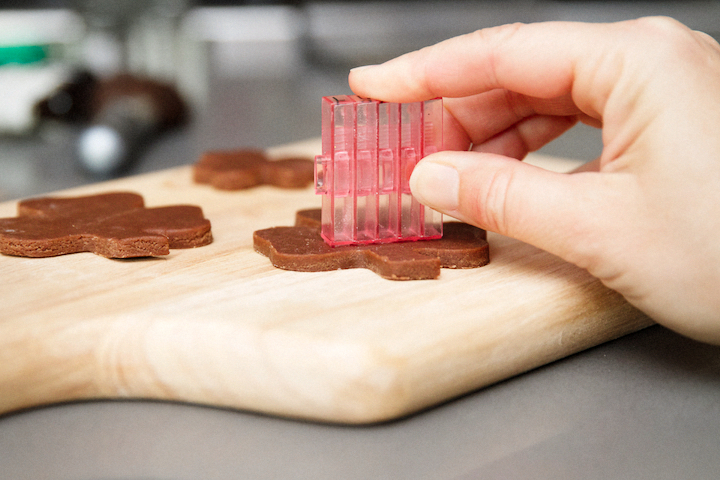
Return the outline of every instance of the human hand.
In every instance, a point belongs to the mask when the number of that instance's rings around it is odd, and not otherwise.
[[[720,133],[720,46],[710,37],[665,18],[648,18],[611,24],[545,23],[496,27],[457,37],[378,65],[354,69],[349,76],[350,86],[357,95],[393,102],[408,102],[445,97],[445,151],[425,157],[416,167],[410,180],[413,193],[421,202],[465,222],[530,243],[583,268],[663,325],[701,341],[720,343]],[[599,158],[572,174],[554,173],[517,161],[569,129],[578,121],[602,128],[603,150]]]

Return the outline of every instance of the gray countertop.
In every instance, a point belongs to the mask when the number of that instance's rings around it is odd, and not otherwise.
[[[360,427],[317,424],[186,404],[142,401],[92,401],[48,406],[0,416],[0,479],[96,480],[267,479],[537,479],[715,479],[720,473],[720,348],[698,343],[655,326],[575,355],[412,416],[389,423]],[[203,150],[249,146],[264,147],[319,136],[319,98],[324,95],[347,93],[346,70],[307,69],[288,77],[232,80],[225,78],[210,85],[207,101],[187,127],[164,136],[152,145],[130,175],[193,162]],[[64,127],[43,129],[34,135],[0,138],[0,200],[36,195],[93,181],[74,167],[73,152],[77,131]],[[542,150],[546,153],[590,160],[601,150],[600,134],[586,127],[579,127]]]
[[[315,424],[192,405],[137,401],[110,401],[63,404],[16,413],[0,418],[0,479],[152,479],[185,480],[245,478],[260,479],[478,479],[715,479],[720,471],[720,348],[697,343],[655,326],[492,386],[437,407],[391,423],[361,427]]]

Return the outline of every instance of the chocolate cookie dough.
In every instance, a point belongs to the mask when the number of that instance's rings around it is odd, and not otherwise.
[[[484,230],[464,223],[446,222],[443,226],[443,239],[381,244],[330,247],[320,236],[320,222],[321,214],[319,209],[297,211],[295,227],[275,227],[253,232],[254,250],[268,257],[273,265],[278,268],[297,271],[323,271],[353,268],[367,268],[384,278],[395,280],[433,279],[439,277],[441,268],[474,268],[486,265],[489,261],[489,248]]]
[[[271,160],[260,150],[248,149],[241,150],[213,151],[204,153],[194,167],[194,182],[202,184],[208,184],[218,189],[225,190],[241,190],[264,184],[285,188],[303,188],[311,184],[314,180],[314,164],[312,160],[297,157]]]
[[[92,252],[108,258],[125,258],[167,255],[170,248],[188,248],[206,245],[212,242],[211,226],[198,206],[178,205],[145,209],[142,196],[128,192],[114,192],[81,197],[46,197],[26,200],[19,203],[17,217],[0,219],[0,254],[30,257],[45,257],[82,252]]]

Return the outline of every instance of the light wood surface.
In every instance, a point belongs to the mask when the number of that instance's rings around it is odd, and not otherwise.
[[[58,194],[75,195],[127,189],[142,194],[148,206],[188,203],[199,205],[212,223],[214,244],[196,249],[174,250],[165,259],[111,260],[87,253],[40,259],[0,256],[3,283],[0,308],[0,412],[63,401],[98,398],[146,398],[184,401],[328,422],[367,423],[398,418],[645,327],[652,322],[587,273],[529,245],[490,233],[491,263],[483,269],[443,271],[439,280],[393,282],[366,270],[303,273],[278,270],[252,248],[252,231],[272,226],[293,224],[295,210],[320,206],[313,189],[287,190],[263,186],[240,192],[224,192],[193,184],[189,165],[165,171],[82,187]],[[320,149],[318,139],[270,150],[271,155],[300,154],[312,156]],[[559,171],[574,165],[569,161],[536,156],[530,161]],[[16,216],[15,201],[0,204],[0,217]]]

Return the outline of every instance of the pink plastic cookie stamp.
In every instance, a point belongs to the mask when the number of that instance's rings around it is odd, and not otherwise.
[[[409,178],[417,162],[427,155],[442,150],[442,130],[443,110],[442,99],[411,103],[389,103],[353,96],[328,96],[322,98],[322,153],[315,158],[315,192],[322,196],[322,238],[331,246],[356,245],[442,238],[442,214],[422,205],[412,196],[409,185]]]

